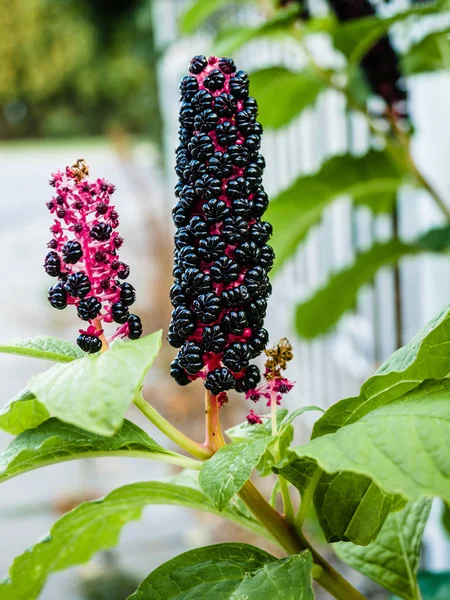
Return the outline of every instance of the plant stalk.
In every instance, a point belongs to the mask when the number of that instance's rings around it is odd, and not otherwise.
[[[208,447],[196,442],[185,435],[176,428],[170,423],[152,406],[144,399],[141,392],[137,392],[133,401],[136,406],[156,427],[170,439],[175,442],[178,446],[201,460],[205,460],[211,457],[213,453]]]
[[[209,391],[205,389],[205,441],[203,445],[205,449],[208,449],[212,455],[220,448],[226,444],[221,430],[220,421],[220,416],[219,412],[220,408],[217,396],[212,395]]]
[[[363,596],[343,577],[313,548],[302,534],[295,531],[283,517],[269,504],[249,479],[238,494],[253,514],[262,524],[283,549],[289,554],[296,554],[305,550],[310,550],[315,564],[322,568],[316,574],[316,579],[318,583],[338,600],[366,600]]]

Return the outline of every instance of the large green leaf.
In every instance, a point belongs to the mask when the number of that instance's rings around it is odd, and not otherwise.
[[[270,203],[266,219],[272,223],[274,232],[271,243],[276,253],[275,272],[294,253],[299,243],[304,239],[310,228],[318,223],[325,208],[341,195],[350,195],[355,203],[368,205],[374,212],[385,212],[390,211],[395,201],[396,193],[403,180],[402,174],[384,151],[370,150],[366,155],[359,157],[348,155],[334,156],[326,161],[317,173],[299,178],[293,184]]]
[[[315,461],[321,469],[330,474],[346,471],[368,477],[388,495],[399,495],[406,500],[437,496],[450,502],[450,455],[447,450],[450,437],[450,379],[439,381],[428,380],[398,400],[370,412],[355,423],[340,428],[335,433],[321,436],[294,450],[276,470],[296,486],[295,478],[291,476],[296,463],[305,459]],[[346,502],[348,487],[341,496],[342,502]]]
[[[304,302],[297,305],[296,310],[296,329],[300,336],[306,339],[311,339],[324,333],[334,325],[345,312],[352,309],[356,301],[359,288],[366,283],[370,283],[378,270],[382,267],[394,264],[402,257],[408,254],[414,254],[421,251],[416,245],[402,243],[398,240],[391,240],[385,243],[375,245],[369,250],[359,255],[351,266],[331,276],[324,286],[318,290],[315,294]]]
[[[129,600],[190,600],[208,598],[216,600],[313,600],[311,577],[312,559],[308,551],[297,555],[278,560],[262,550],[247,544],[227,543],[200,548],[183,553],[160,566],[145,579]]]
[[[423,533],[431,509],[431,499],[422,499],[407,504],[403,510],[391,513],[386,520],[380,533],[374,542],[365,547],[343,542],[334,545],[333,548],[341,559],[351,566],[380,584],[385,588],[405,600],[418,600],[420,596],[417,581],[417,571],[419,563],[420,550]]]
[[[450,305],[448,305],[420,331],[415,336],[412,341],[395,352],[384,362],[374,375],[364,383],[358,396],[342,400],[331,407],[325,413],[314,425],[313,438],[334,432],[343,426],[353,423],[371,411],[395,400],[422,383],[425,379],[443,379],[450,371]]]
[[[32,338],[23,338],[10,340],[0,345],[0,353],[12,354],[64,363],[71,362],[75,359],[82,358],[86,356],[84,352],[77,346],[65,340],[50,336],[43,335]]]
[[[320,94],[325,88],[324,83],[308,71],[296,72],[277,66],[250,73],[251,91],[252,95],[258,100],[260,119],[264,126],[270,128],[277,128],[287,125],[293,118],[299,116],[304,109],[314,104]],[[274,87],[278,91],[274,100]]]
[[[230,5],[230,0],[193,0],[187,11],[182,16],[180,23],[181,32],[185,34],[192,34],[210,17],[216,12]],[[232,0],[231,4],[237,4],[249,3],[255,0]]]
[[[277,11],[273,17],[257,27],[239,27],[233,26],[219,32],[214,41],[213,48],[216,55],[231,55],[244,45],[256,39],[279,37],[283,39],[290,35],[290,31],[289,27],[293,22],[297,20],[300,9],[298,4],[294,3],[278,11]]]
[[[125,420],[120,430],[112,437],[105,437],[87,432],[73,425],[61,422],[53,418],[43,423],[36,428],[25,431],[13,440],[9,444],[0,455],[0,481],[6,480],[28,471],[56,463],[85,458],[104,456],[127,456],[161,460],[166,462],[195,467],[195,461],[165,449],[155,442],[148,434],[133,423]]]
[[[128,522],[140,519],[143,508],[153,504],[164,504],[182,506],[212,513],[219,514],[205,494],[187,484],[154,481],[128,485],[117,489],[101,500],[84,503],[58,520],[53,526],[49,535],[15,559],[9,573],[9,578],[0,582],[0,597],[4,600],[33,600],[37,598],[48,576],[53,572],[86,562],[98,551],[113,547],[117,544],[122,527]],[[262,535],[267,535],[257,522],[230,503],[220,515]]]
[[[247,442],[236,442],[222,447],[209,459],[203,463],[199,476],[199,482],[202,489],[211,499],[214,505],[218,510],[222,510],[236,493],[237,494],[249,478],[253,470],[257,466],[264,454],[271,439],[270,437]]]
[[[357,544],[366,545],[373,541],[379,533],[387,516],[394,506],[394,498],[386,493],[367,476],[347,471],[343,471],[334,474],[322,473],[314,494],[314,507],[323,532],[328,542],[345,541],[351,541]],[[311,469],[311,461],[307,461],[307,466]]]
[[[298,334],[306,339],[311,339],[324,333],[335,324],[344,313],[354,307],[359,289],[363,285],[370,282],[381,267],[389,266],[399,261],[402,257],[428,251],[433,252],[440,252],[447,251],[450,246],[450,228],[446,226],[441,228],[432,229],[412,243],[405,244],[398,240],[392,240],[374,246],[369,250],[358,255],[353,264],[345,269],[332,275],[322,288],[315,292],[314,295],[296,307],[296,325]]]
[[[15,396],[3,409],[0,413],[0,429],[1,429],[13,435],[17,435],[28,429],[34,428],[50,418],[49,412],[36,398],[29,390],[25,389]]]
[[[430,72],[449,69],[450,65],[450,60],[449,37],[450,29],[437,32],[432,32],[410,47],[407,53],[402,56],[401,63],[403,72],[407,75],[415,75]]]
[[[126,411],[158,353],[161,345],[161,330],[150,335],[137,340],[126,342],[119,341],[112,345],[111,349],[102,354],[90,355],[69,364],[57,364],[49,370],[34,377],[29,384],[29,389],[50,414],[65,422],[74,424],[88,431],[102,435],[112,435],[120,428]]]
[[[430,14],[437,12],[441,9],[443,2],[438,0],[433,6],[417,6],[387,18],[383,18],[375,15],[355,19],[342,23],[337,23],[333,29],[329,30],[335,47],[345,55],[351,64],[358,64],[373,45],[383,36],[388,32],[392,25],[405,20]]]

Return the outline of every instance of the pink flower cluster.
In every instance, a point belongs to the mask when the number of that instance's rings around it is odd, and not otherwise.
[[[118,326],[109,341],[118,336],[135,339],[141,336],[142,326],[139,317],[129,313],[128,307],[134,303],[136,296],[133,286],[121,281],[128,277],[130,270],[128,265],[121,261],[117,252],[124,242],[117,231],[119,216],[110,200],[116,188],[104,179],[87,180],[88,169],[84,161],[53,174],[49,184],[55,189],[54,197],[46,205],[55,218],[50,230],[53,236],[48,245],[49,250],[43,266],[49,275],[60,281],[49,289],[49,301],[56,309],[63,309],[69,304],[76,306],[79,317],[91,324],[86,329],[80,330],[80,336],[77,341],[80,347],[87,352],[95,352],[101,348],[100,336],[103,332],[103,323],[117,322]]]

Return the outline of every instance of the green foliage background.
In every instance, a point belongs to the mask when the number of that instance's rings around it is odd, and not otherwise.
[[[113,129],[121,129],[131,133],[146,134],[159,142],[161,125],[158,106],[152,27],[151,0],[125,3],[125,9],[107,16],[98,11],[102,3],[95,0],[21,0],[17,2],[0,1],[0,138],[51,137],[97,135]]]

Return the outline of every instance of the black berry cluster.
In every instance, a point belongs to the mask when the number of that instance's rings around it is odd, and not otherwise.
[[[176,151],[176,172],[179,178],[175,191],[178,200],[173,210],[173,219],[176,226],[173,275],[175,281],[169,293],[174,308],[167,339],[179,352],[171,367],[171,375],[182,386],[199,377],[203,378],[205,387],[214,395],[233,389],[243,393],[254,388],[260,380],[259,369],[248,362],[259,355],[267,345],[268,335],[263,324],[271,288],[268,275],[274,260],[273,249],[267,244],[272,232],[271,224],[261,219],[268,205],[268,199],[261,182],[265,163],[260,151],[262,128],[257,119],[257,102],[249,94],[249,78],[245,72],[237,71],[233,61],[227,58],[196,56],[191,61],[189,74],[180,83],[181,97],[179,145]]]

